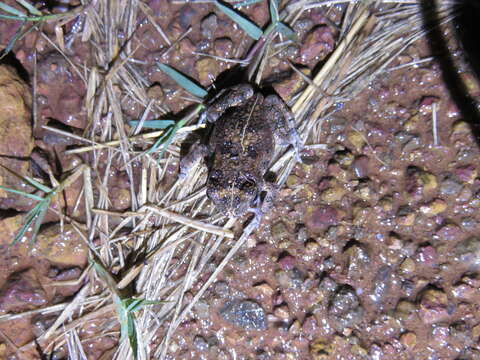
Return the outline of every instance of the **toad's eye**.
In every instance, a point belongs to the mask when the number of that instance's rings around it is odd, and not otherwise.
[[[230,141],[224,141],[220,146],[220,150],[221,154],[225,155],[227,154],[231,154],[233,149],[233,143]]]
[[[220,178],[221,180],[222,175],[221,171],[217,170],[215,170],[210,173],[210,177],[209,180],[212,185],[218,185],[220,182]]]
[[[256,188],[256,182],[252,179],[242,179],[239,184],[238,188],[243,191],[248,191]]]
[[[254,146],[253,145],[249,145],[247,149],[248,153],[248,156],[252,158],[256,158],[257,156],[258,155],[256,150]]]

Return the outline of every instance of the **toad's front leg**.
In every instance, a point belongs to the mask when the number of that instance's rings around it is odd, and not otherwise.
[[[303,147],[303,143],[297,132],[294,115],[280,97],[276,95],[270,95],[265,98],[264,103],[266,109],[265,111],[273,118],[275,123],[274,134],[278,144],[283,146],[290,145],[294,148],[297,161],[301,162],[300,153]]]
[[[204,144],[197,142],[192,145],[189,151],[180,161],[180,165],[179,178],[184,179],[191,170],[198,162],[202,160],[210,154],[210,150],[208,146]]]
[[[240,84],[232,87],[221,91],[217,97],[209,104],[204,114],[209,122],[215,122],[228,108],[238,106],[243,104],[254,95],[254,91],[252,87],[248,84]]]
[[[250,210],[254,215],[252,222],[255,229],[260,225],[261,220],[265,214],[269,212],[273,207],[273,203],[278,193],[278,187],[276,184],[268,182],[264,182],[261,186],[261,192],[266,192],[264,197],[262,201],[259,196],[255,205]]]

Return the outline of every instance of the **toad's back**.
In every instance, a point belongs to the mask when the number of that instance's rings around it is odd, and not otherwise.
[[[273,135],[274,127],[274,119],[269,119],[264,110],[263,103],[264,97],[260,94],[256,94],[244,104],[227,109],[216,122],[210,140],[210,145],[215,154],[213,168],[223,168],[228,167],[232,170],[239,169],[237,170],[247,169],[254,172],[264,173],[269,163],[274,146],[274,139]]]

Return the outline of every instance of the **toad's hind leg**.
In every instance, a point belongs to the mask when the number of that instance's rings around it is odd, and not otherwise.
[[[221,91],[210,103],[207,108],[205,112],[205,116],[209,122],[215,122],[228,108],[238,106],[243,104],[254,95],[254,91],[252,87],[248,84],[240,84]]]
[[[300,153],[303,147],[303,143],[299,136],[295,126],[295,119],[293,114],[291,111],[279,96],[275,95],[270,95],[265,98],[264,103],[265,107],[268,107],[268,111],[272,113],[275,120],[275,126],[274,133],[277,143],[282,146],[291,145],[293,146],[295,153],[296,159],[301,162]]]

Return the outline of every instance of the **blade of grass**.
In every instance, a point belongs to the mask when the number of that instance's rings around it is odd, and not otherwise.
[[[233,5],[234,8],[237,9],[241,8],[242,7],[251,5],[262,1],[264,0],[247,0],[240,2]]]
[[[50,20],[66,16],[65,13],[61,13],[63,14],[54,14],[39,16],[24,16],[8,15],[0,14],[0,19],[11,20],[18,20],[25,21],[38,22]]]
[[[42,16],[42,13],[36,8],[31,4],[25,0],[17,0],[15,1],[29,11],[29,13],[33,14],[34,15]]]
[[[44,200],[45,199],[41,197],[34,194],[27,193],[22,191],[13,189],[3,186],[0,185],[0,189],[13,193],[35,200],[40,201]]]
[[[34,29],[36,29],[36,26],[31,26],[30,28],[25,31],[23,31],[26,22],[24,21],[23,23],[12,38],[9,41],[7,45],[2,51],[2,55],[0,56],[0,60],[4,57],[9,53],[11,52],[17,41],[24,37],[26,35]]]
[[[36,237],[40,229],[41,225],[50,205],[50,198],[49,200],[45,200],[38,204],[41,204],[40,210],[38,214],[35,218],[35,224],[31,237],[31,243],[35,243]]]
[[[272,24],[277,24],[279,21],[278,9],[278,5],[277,0],[269,0],[269,6],[271,21]]]
[[[143,126],[144,128],[159,129],[165,129],[169,127],[170,126],[175,124],[175,120],[151,120],[147,121],[144,121]],[[135,127],[141,122],[138,120],[130,120],[132,121],[128,121],[129,125],[133,127]]]
[[[0,9],[9,14],[10,14],[14,15],[18,17],[26,17],[27,14],[17,9],[2,2],[0,2]]]
[[[193,95],[202,98],[207,95],[207,91],[189,79],[187,77],[171,67],[167,65],[157,62],[157,66],[170,77],[180,86]]]
[[[0,164],[0,167],[4,169],[13,175],[23,180],[28,183],[32,186],[46,193],[48,193],[52,191],[50,188],[25,175],[26,176],[23,176],[8,168]]]
[[[33,209],[28,212],[25,220],[24,223],[14,238],[14,239],[10,245],[12,246],[16,244],[19,240],[21,240],[30,227],[34,220],[37,218],[41,211],[41,202],[39,202]]]
[[[217,8],[239,25],[239,27],[243,29],[249,36],[256,40],[260,39],[263,34],[262,30],[256,25],[252,22],[232,9],[225,5],[221,3],[218,0],[214,2]]]
[[[276,26],[278,32],[282,34],[286,39],[291,40],[296,40],[297,37],[295,32],[290,28],[288,26],[281,22],[278,22]]]

